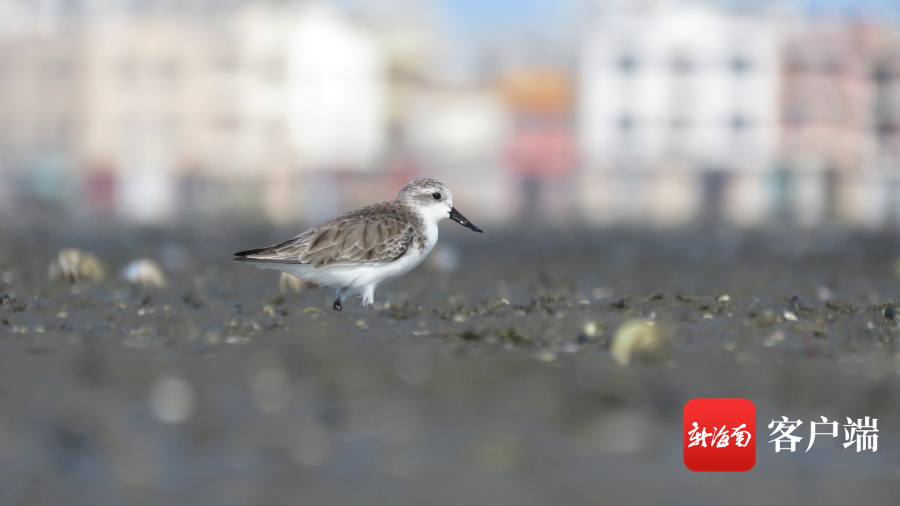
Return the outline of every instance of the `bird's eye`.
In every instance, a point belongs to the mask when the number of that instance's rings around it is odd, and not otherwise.
[[[437,192],[436,192],[432,194],[432,197],[436,200],[440,200],[441,198],[441,193]]]

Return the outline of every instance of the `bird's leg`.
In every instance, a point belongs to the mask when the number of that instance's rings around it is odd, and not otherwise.
[[[362,304],[365,307],[372,307],[374,304],[374,297],[375,285],[370,285],[362,291],[362,295],[363,299]]]
[[[336,292],[336,298],[333,304],[333,311],[342,311],[342,300],[345,296],[347,291],[347,287],[339,287]]]

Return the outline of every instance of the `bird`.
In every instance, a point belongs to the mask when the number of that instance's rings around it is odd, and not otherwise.
[[[336,287],[336,296],[332,309],[341,312],[344,300],[351,295],[362,295],[362,307],[373,307],[376,287],[383,282],[403,275],[421,263],[436,245],[438,238],[438,222],[448,218],[478,233],[483,233],[482,229],[472,223],[454,207],[452,194],[446,185],[431,178],[418,178],[405,185],[394,200],[377,203],[349,212],[322,223],[286,241],[272,246],[235,253],[233,260],[260,268],[280,270],[303,280],[321,285]]]

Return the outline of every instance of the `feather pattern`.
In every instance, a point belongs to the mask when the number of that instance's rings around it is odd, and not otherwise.
[[[252,261],[309,264],[316,268],[340,265],[374,265],[392,262],[404,255],[410,247],[423,247],[421,234],[416,234],[416,227],[421,227],[421,219],[418,214],[395,202],[386,202],[372,205],[345,214],[321,224],[285,242],[265,248],[238,253],[237,255]]]

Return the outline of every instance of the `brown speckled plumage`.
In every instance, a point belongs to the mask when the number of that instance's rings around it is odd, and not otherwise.
[[[334,265],[383,264],[392,262],[404,255],[409,248],[424,249],[426,240],[422,219],[412,208],[420,198],[426,202],[432,198],[429,193],[422,194],[423,189],[448,192],[443,184],[433,179],[421,178],[413,181],[400,190],[396,199],[392,201],[377,203],[345,214],[321,224],[285,242],[269,247],[241,252],[236,254],[251,261],[312,264],[316,269]]]
[[[317,268],[333,265],[352,264],[379,264],[391,262],[402,256],[411,247],[424,248],[424,236],[421,232],[422,223],[418,215],[401,203],[393,201],[374,204],[345,214],[321,224],[281,244],[247,252],[247,257],[252,259],[310,264]]]

